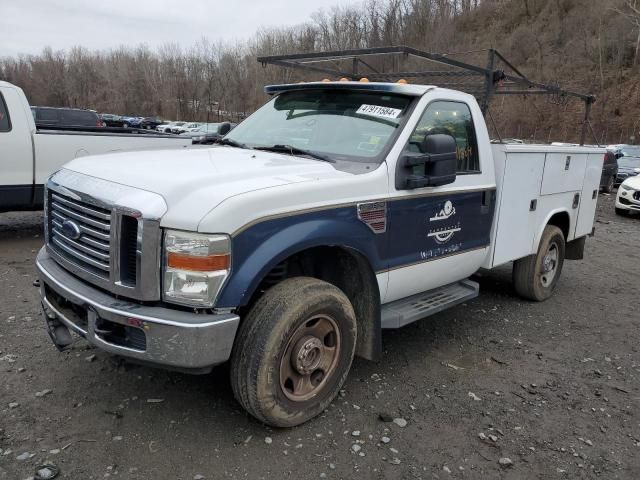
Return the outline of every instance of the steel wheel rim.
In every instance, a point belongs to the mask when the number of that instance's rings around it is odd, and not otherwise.
[[[340,353],[342,340],[336,320],[327,315],[321,314],[312,317],[300,324],[290,337],[280,362],[280,387],[285,396],[290,400],[296,402],[306,401],[316,396],[324,387],[335,371]]]
[[[557,243],[553,242],[549,245],[546,253],[543,258],[542,261],[540,276],[540,281],[544,287],[549,287],[552,283],[556,275],[557,271],[559,255],[559,249]]]

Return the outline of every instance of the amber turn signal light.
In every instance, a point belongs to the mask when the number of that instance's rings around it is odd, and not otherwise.
[[[230,255],[193,256],[177,253],[169,252],[167,256],[167,266],[175,269],[195,271],[216,271],[227,270],[230,265]]]

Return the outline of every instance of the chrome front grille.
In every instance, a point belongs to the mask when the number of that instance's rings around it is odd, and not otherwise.
[[[160,195],[63,169],[54,174],[47,182],[45,197],[45,234],[48,252],[57,263],[78,277],[116,295],[143,301],[160,301],[161,271],[161,237],[160,218],[166,211],[166,203]]]
[[[51,247],[67,259],[88,271],[101,277],[108,278],[111,270],[110,257],[111,212],[107,209],[75,200],[52,191],[48,200],[50,228],[49,238]]]

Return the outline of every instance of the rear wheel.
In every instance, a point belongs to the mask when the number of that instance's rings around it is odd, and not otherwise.
[[[252,416],[269,425],[277,427],[289,427],[301,424],[321,413],[335,397],[345,380],[352,362],[356,341],[356,319],[351,303],[342,291],[327,282],[307,277],[297,277],[283,281],[266,292],[254,305],[240,327],[231,360],[231,382],[235,397]]]
[[[614,177],[612,176],[610,176],[607,181],[607,182],[603,188],[603,192],[607,193],[611,193],[613,191],[614,187]]]
[[[564,235],[558,227],[549,224],[545,229],[541,238],[537,254],[520,259],[514,262],[513,273],[513,280],[516,291],[522,297],[536,301],[544,301],[551,296],[560,276],[565,256],[565,240]]]

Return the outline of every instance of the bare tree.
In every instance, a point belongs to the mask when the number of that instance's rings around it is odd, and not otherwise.
[[[640,1],[636,0],[624,0],[623,5],[621,6],[615,6],[611,8],[621,15],[634,26],[637,31],[637,35],[635,45],[635,49],[633,61],[633,66],[637,65],[640,52]]]
[[[39,54],[0,58],[0,78],[22,86],[33,105],[76,106],[96,109],[101,112],[135,115],[157,115],[164,118],[210,121],[218,118],[236,121],[265,101],[263,85],[321,79],[321,74],[261,65],[255,61],[256,56],[290,53],[405,44],[434,52],[465,52],[463,59],[472,62],[485,63],[487,48],[498,48],[530,76],[580,90],[591,91],[607,101],[598,102],[599,112],[593,128],[610,136],[613,143],[635,129],[631,119],[640,117],[640,93],[634,75],[640,62],[640,0],[364,0],[361,4],[318,11],[301,25],[259,30],[248,42],[227,44],[201,39],[191,49],[170,43],[154,50],[143,45],[98,52],[76,47],[64,52],[46,48]],[[565,131],[568,141],[581,119],[580,105],[569,104],[561,110],[540,99],[527,103],[518,98],[506,98],[494,107],[497,126],[508,134],[550,138]],[[409,71],[425,68],[424,64],[403,58],[393,61],[370,58],[367,63],[381,71],[397,68]],[[364,65],[359,73],[366,75],[368,70]],[[352,64],[342,64],[341,68],[350,69]]]

